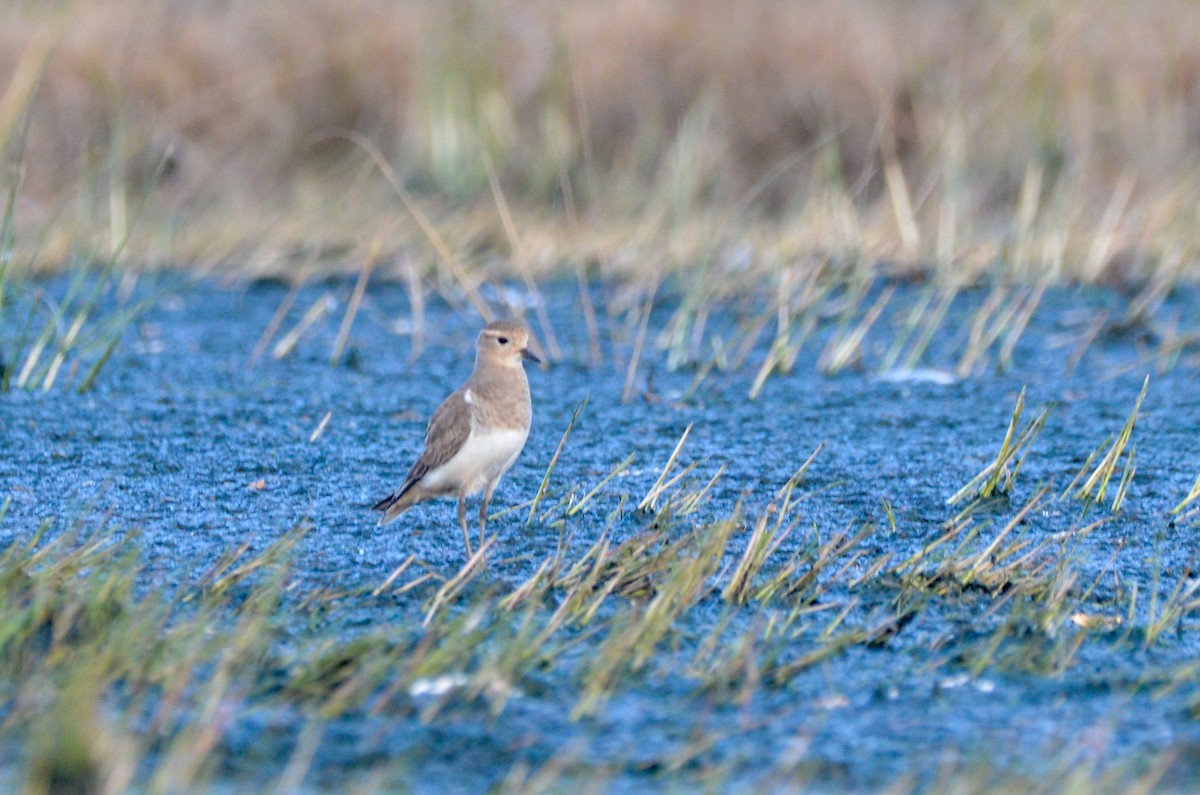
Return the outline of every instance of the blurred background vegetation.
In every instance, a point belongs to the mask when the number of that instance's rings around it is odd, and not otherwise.
[[[1193,275],[1200,189],[1200,5],[1184,0],[1039,2],[828,0],[794,3],[777,0],[614,0],[607,2],[320,0],[92,0],[6,3],[0,21],[0,128],[12,263],[35,270],[59,267],[79,251],[108,251],[135,265],[223,268],[259,275],[357,268],[373,245],[383,252],[381,272],[434,268],[437,238],[473,273],[551,275],[588,267],[606,276],[660,277],[699,267],[730,278],[802,260],[881,272],[932,273],[964,283],[977,280],[1120,282]]]

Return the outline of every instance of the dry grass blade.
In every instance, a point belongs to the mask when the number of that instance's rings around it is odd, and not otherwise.
[[[76,390],[77,394],[84,394],[90,390],[94,384],[100,372],[107,363],[115,351],[121,339],[120,335],[115,334],[101,355],[90,367],[84,377],[80,382]]]
[[[722,598],[729,602],[743,604],[748,601],[754,581],[766,562],[780,546],[794,528],[795,524],[791,524],[782,532],[772,532],[769,514],[764,513],[755,524],[751,536],[735,569],[722,592]],[[779,514],[781,522],[783,511]]]
[[[641,359],[648,326],[658,288],[657,281],[648,292],[641,308],[639,324],[634,347],[629,360],[622,395],[622,403],[628,403],[633,397],[637,372]]]
[[[278,360],[286,357],[293,353],[302,336],[316,323],[332,311],[337,302],[331,294],[326,293],[316,299],[296,325],[287,334],[282,337],[272,350],[272,357]]]
[[[707,499],[713,488],[725,472],[726,465],[722,463],[703,487],[693,490],[679,490],[658,509],[659,514],[668,514],[676,518],[687,516],[695,513],[703,502]],[[691,463],[665,485],[664,489],[673,485],[696,468],[696,463]]]
[[[1199,475],[1187,494],[1181,502],[1172,509],[1173,514],[1178,515],[1194,502],[1200,498],[1200,477]]]
[[[69,2],[61,5],[53,15],[53,22],[39,31],[18,59],[15,69],[11,72],[8,84],[0,100],[0,151],[7,148],[22,117],[31,107],[34,98],[42,81],[45,68],[61,36],[72,20],[75,3]]]
[[[304,726],[275,788],[275,792],[280,794],[301,791],[301,786],[311,767],[317,752],[324,729],[323,722],[311,718]]]
[[[601,481],[579,500],[569,507],[566,513],[568,517],[574,516],[584,510],[593,498],[613,479],[621,474],[631,466],[636,457],[635,453],[630,453],[627,457],[604,477]]]
[[[349,336],[352,327],[372,272],[379,257],[382,245],[382,239],[377,236],[373,241],[358,275],[355,285],[336,338],[331,355],[330,363],[334,366],[340,364]]]
[[[830,341],[818,360],[817,366],[820,371],[830,375],[835,374],[856,361],[860,355],[862,343],[868,332],[879,318],[896,291],[895,285],[889,285],[881,293],[856,327],[848,333]]]
[[[427,582],[434,580],[444,580],[444,577],[432,571],[428,571],[423,574],[413,579],[396,589],[395,593],[398,595],[406,593],[414,589]]]
[[[561,564],[561,560],[555,555],[544,560],[532,576],[499,601],[498,605],[500,609],[511,612],[524,603],[532,596],[544,589],[554,580],[557,567]]]
[[[1006,291],[1003,287],[995,287],[985,302],[975,313],[972,319],[965,349],[956,370],[958,377],[965,377],[973,371],[975,364],[992,341],[993,335],[987,331],[989,321],[1003,307]],[[1001,325],[999,320],[994,325]]]
[[[778,599],[787,599],[793,602],[808,603],[813,601],[822,593],[821,577],[827,574],[829,567],[849,554],[874,533],[875,529],[873,525],[865,525],[852,535],[849,528],[836,532],[826,541],[817,545],[815,549],[798,553],[769,580],[755,592],[754,598],[762,602]]]
[[[693,426],[689,424],[683,433],[665,465],[658,479],[637,506],[638,511],[655,510],[659,499],[666,488],[670,486],[672,481],[667,480],[668,475],[674,465]]]
[[[894,635],[904,620],[904,616],[888,613],[877,613],[871,616],[865,625],[842,629],[843,622],[858,603],[851,601],[834,617],[821,633],[817,647],[786,663],[774,662],[767,667],[766,676],[775,685],[782,686],[801,673],[844,652],[852,647],[878,645]]]
[[[1130,328],[1150,321],[1155,311],[1182,280],[1190,253],[1183,246],[1175,246],[1168,250],[1149,280],[1129,303],[1121,325]]]
[[[498,786],[497,795],[544,795],[550,793],[577,789],[582,782],[571,771],[578,766],[584,750],[581,743],[573,742],[560,749],[538,767],[531,769],[525,761],[515,763]],[[607,789],[610,773],[602,769],[588,772],[587,787],[579,795],[599,795]]]
[[[590,399],[586,397],[576,406],[552,457],[537,491],[531,503],[527,524],[532,523],[537,510],[547,491],[550,478],[568,439],[578,419]]]
[[[1014,221],[1015,239],[1010,256],[1013,273],[1022,274],[1027,270],[1033,257],[1033,229],[1042,195],[1044,171],[1040,163],[1031,163],[1026,168],[1017,204]]]
[[[1129,443],[1138,418],[1141,406],[1148,390],[1149,376],[1147,375],[1134,406],[1116,439],[1097,465],[1095,469],[1075,494],[1076,499],[1104,502],[1108,485],[1125,450]],[[1123,477],[1123,487],[1115,500],[1113,509],[1117,510],[1128,486],[1127,479],[1132,477],[1131,465],[1134,458],[1132,451],[1126,462],[1127,477]]]
[[[418,268],[405,256],[402,260],[402,269],[409,301],[411,320],[408,328],[411,338],[411,345],[409,357],[409,362],[415,362],[423,351],[425,336],[425,295]]]
[[[935,288],[931,286],[923,292],[917,303],[906,312],[902,327],[881,363],[880,372],[888,372],[898,367],[903,370],[913,370],[924,355],[959,293],[959,286]],[[907,354],[901,363],[900,358],[907,349]],[[913,341],[913,334],[918,335]]]
[[[312,527],[308,520],[304,520],[271,544],[261,553],[231,570],[226,565],[214,572],[206,589],[209,595],[221,595],[237,584],[245,581],[254,573],[267,568],[277,567],[280,562],[288,557],[299,542],[305,537]],[[225,558],[230,565],[238,559],[250,548],[245,544],[235,553]]]
[[[439,610],[459,595],[466,586],[482,571],[486,568],[486,554],[496,542],[497,537],[493,535],[485,540],[458,572],[439,589],[429,601],[423,621],[423,626],[428,627]]]
[[[780,490],[775,499],[755,524],[746,548],[722,593],[722,599],[742,605],[752,598],[760,598],[766,594],[767,589],[755,591],[754,583],[766,563],[795,529],[798,521],[785,522],[798,500],[793,498],[794,490],[825,445],[823,441]],[[734,513],[735,519],[740,513],[740,503]],[[776,518],[772,526],[772,514]]]
[[[974,372],[987,351],[1002,338],[997,362],[1002,368],[1011,364],[1012,352],[1045,293],[1045,281],[1032,288],[996,288],[982,307],[978,310],[972,323],[967,342],[956,369],[956,374],[962,379]]]
[[[822,301],[834,287],[833,279],[828,279],[823,267],[814,265],[806,269],[799,280],[794,279],[794,268],[788,267],[780,270],[775,312],[776,337],[757,373],[749,391],[749,399],[757,399],[770,375],[775,372],[786,373],[790,371],[804,342],[816,326]],[[746,334],[746,343],[737,358],[740,363],[748,354],[760,331],[756,328],[753,333]],[[768,320],[764,317],[760,322],[763,327]]]
[[[968,582],[977,577],[984,568],[993,565],[996,551],[1002,542],[1029,514],[1040,506],[1048,492],[1048,488],[1041,488],[1030,501],[1015,514],[993,540],[970,561],[970,565],[965,574],[964,581]]]
[[[374,143],[361,134],[346,131],[339,136],[361,147],[374,162],[406,209],[416,222],[428,241],[460,287],[475,310],[486,323],[495,319],[492,311],[480,293],[476,284],[454,256],[450,247],[437,228],[423,211],[413,195],[406,189],[385,156]]]
[[[590,366],[595,367],[600,364],[603,358],[600,343],[600,334],[596,318],[595,309],[584,269],[581,264],[576,264],[575,270],[583,316],[588,335],[588,356],[587,360]]]
[[[372,596],[378,596],[384,591],[405,571],[416,561],[416,555],[411,555],[394,570],[389,575],[383,582],[372,591]]]
[[[548,351],[544,352],[536,339],[532,340],[535,354],[549,353],[544,357],[553,362],[562,358],[562,353],[552,326],[545,302],[529,268],[528,257],[519,235],[507,200],[505,196],[491,156],[485,145],[482,149],[482,155],[489,185],[512,253],[514,264],[533,300],[540,327],[545,335]]]
[[[309,440],[310,444],[315,443],[323,434],[328,424],[332,417],[332,410],[328,410],[324,415],[310,435]]]
[[[910,258],[915,258],[920,250],[920,231],[913,209],[912,195],[897,155],[895,133],[892,125],[888,125],[888,129],[882,137],[882,151],[885,180],[891,205],[905,254]]]
[[[1111,259],[1117,239],[1117,229],[1131,199],[1136,181],[1133,176],[1127,174],[1122,176],[1117,183],[1094,236],[1083,270],[1085,276],[1093,280],[1100,277]]]
[[[291,308],[303,285],[303,280],[296,280],[292,285],[276,310],[252,352],[247,362],[247,367],[253,367],[258,361],[266,350],[271,340],[278,331]]]
[[[1129,452],[1126,458],[1121,477],[1111,507],[1114,512],[1120,512],[1137,469],[1137,452],[1136,445],[1130,445]]]
[[[1049,285],[1049,279],[1044,277],[1028,295],[1015,313],[1011,323],[1003,334],[1004,339],[998,355],[998,366],[1005,370],[1011,369],[1013,353],[1016,346],[1045,295]]]
[[[932,557],[933,553],[951,541],[961,539],[960,548],[972,537],[974,533],[965,533],[970,525],[970,518],[948,522],[945,531],[942,535],[927,543],[917,552],[902,561],[893,568],[891,572],[902,577],[917,570],[919,566]]]

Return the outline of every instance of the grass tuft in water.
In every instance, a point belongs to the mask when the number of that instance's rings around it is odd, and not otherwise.
[[[1130,451],[1125,457],[1125,461],[1120,482],[1111,506],[1114,512],[1119,510],[1124,500],[1136,469],[1136,450],[1129,445],[1149,384],[1149,376],[1147,375],[1133,408],[1116,438],[1094,469],[1075,493],[1076,499],[1101,503],[1105,501],[1108,486],[1128,446]],[[1099,452],[1103,445],[1090,455],[1083,472]]]
[[[1026,389],[1023,387],[1015,405],[1004,439],[994,460],[947,500],[947,504],[954,505],[968,498],[989,499],[995,495],[1005,495],[1009,494],[1031,446],[1043,429],[1052,408],[1046,407],[1018,433],[1016,432],[1025,404]]]

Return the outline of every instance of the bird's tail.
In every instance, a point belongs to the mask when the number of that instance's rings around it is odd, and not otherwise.
[[[415,484],[406,484],[402,488],[382,499],[372,507],[372,511],[380,511],[384,513],[379,521],[379,525],[385,525],[393,521],[412,505],[419,501],[420,491]]]

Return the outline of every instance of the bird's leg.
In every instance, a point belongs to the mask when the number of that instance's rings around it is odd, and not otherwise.
[[[490,493],[485,493],[482,500],[479,513],[480,539],[481,546],[485,542],[486,536],[486,531],[487,514],[490,498]]]
[[[466,516],[466,495],[460,495],[458,506],[458,515],[459,521],[464,537],[465,544],[468,557],[473,555],[468,528]]]
[[[485,539],[485,530],[487,519],[487,513],[491,498],[498,482],[498,479],[491,483],[485,488],[480,509],[479,517],[480,529],[480,539],[482,544]]]

